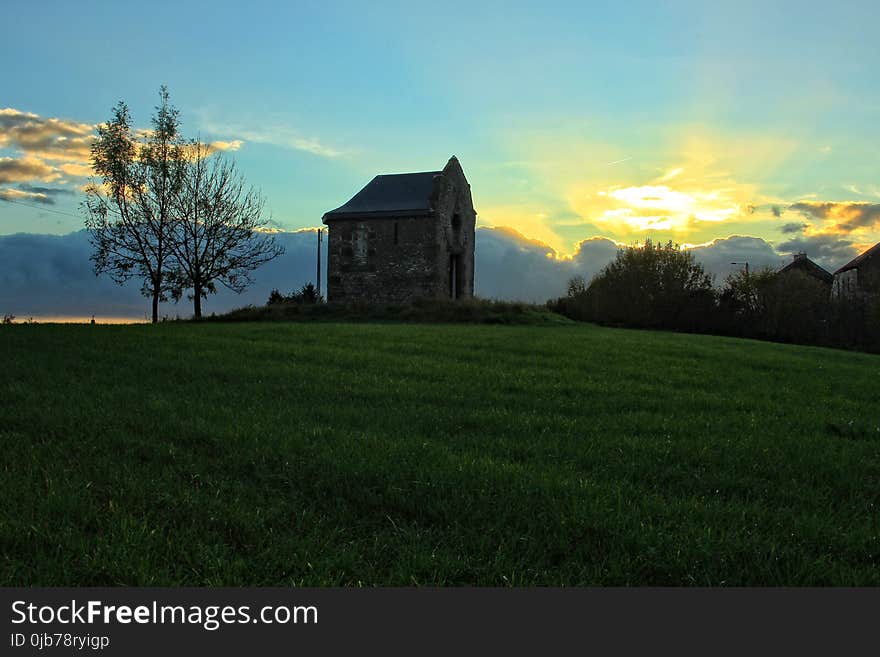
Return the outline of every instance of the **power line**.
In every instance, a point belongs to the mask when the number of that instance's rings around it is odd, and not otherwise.
[[[68,216],[79,219],[83,217],[71,213],[55,210],[36,205],[30,204],[15,200],[7,198],[2,198],[1,200],[5,202],[13,203],[27,207],[47,212]]]

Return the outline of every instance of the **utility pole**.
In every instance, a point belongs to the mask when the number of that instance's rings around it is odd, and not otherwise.
[[[321,299],[321,287],[322,283],[321,278],[321,261],[322,241],[323,229],[319,228],[317,231],[317,272],[316,276],[317,280],[317,288],[318,298]]]

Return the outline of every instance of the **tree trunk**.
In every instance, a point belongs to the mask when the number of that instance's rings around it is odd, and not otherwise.
[[[201,300],[202,302],[201,286],[195,285],[193,290],[194,292],[194,319],[201,319],[202,315]]]
[[[152,323],[158,323],[158,312],[159,298],[160,294],[158,289],[154,287],[152,298]]]

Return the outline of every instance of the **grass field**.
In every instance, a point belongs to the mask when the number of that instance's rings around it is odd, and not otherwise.
[[[534,585],[737,585],[880,584],[880,356],[704,336],[572,326],[515,326],[178,323],[154,326],[0,326],[0,455],[0,583],[10,585]]]

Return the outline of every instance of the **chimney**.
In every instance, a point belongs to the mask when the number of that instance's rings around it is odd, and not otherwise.
[[[805,252],[798,252],[800,253],[795,253],[793,256],[793,261],[807,260],[807,256]]]

